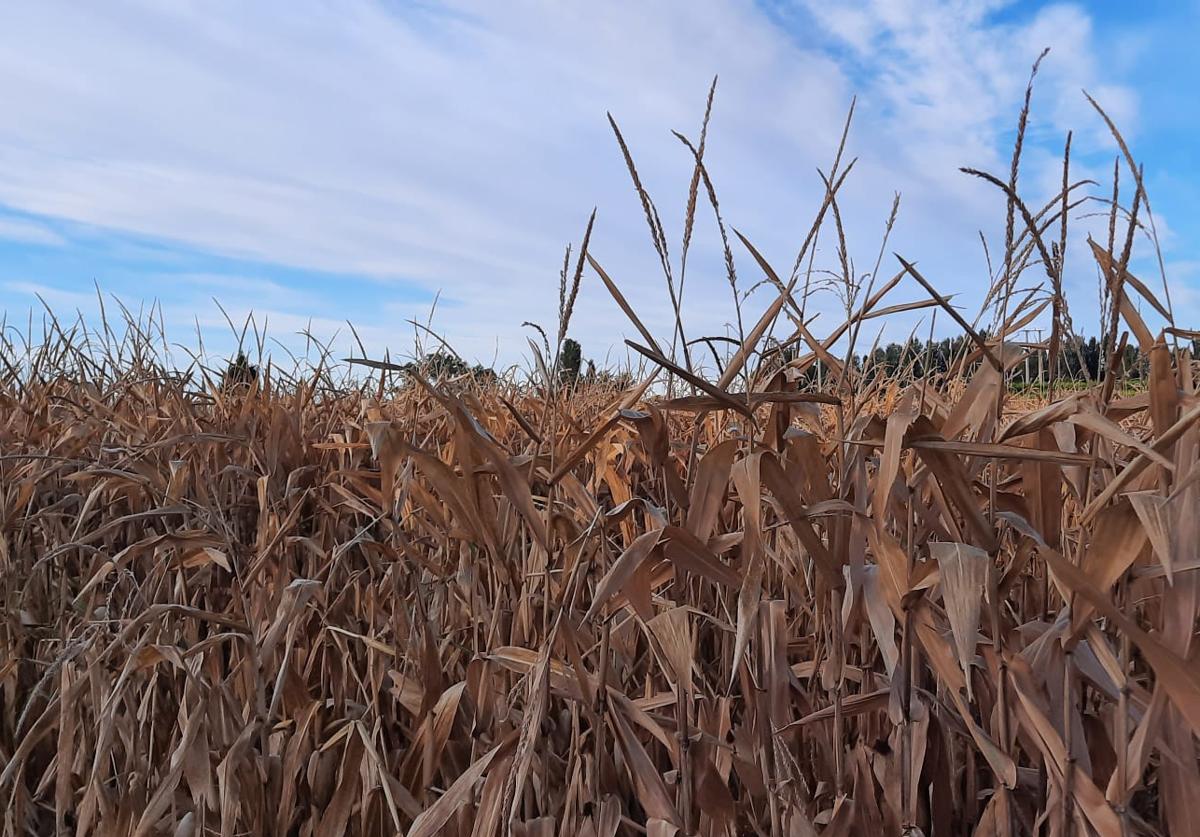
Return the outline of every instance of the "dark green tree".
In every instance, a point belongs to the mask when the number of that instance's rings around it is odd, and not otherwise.
[[[248,387],[254,383],[258,376],[258,368],[250,362],[243,351],[239,351],[236,358],[229,362],[222,376],[221,388],[227,390],[237,387]]]
[[[581,345],[572,338],[566,338],[563,342],[559,359],[559,372],[560,380],[567,384],[574,384],[579,380],[582,364]]]

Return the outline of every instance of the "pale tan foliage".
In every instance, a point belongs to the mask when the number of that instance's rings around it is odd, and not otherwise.
[[[651,332],[589,252],[584,257],[644,339],[645,373],[624,391],[596,380],[562,388],[547,371],[534,383],[400,379],[381,361],[366,382],[331,378],[327,365],[289,375],[269,368],[227,383],[158,366],[145,330],[91,353],[57,325],[37,351],[4,346],[0,398],[0,801],[3,833],[549,835],[1184,833],[1200,786],[1194,739],[1200,728],[1200,683],[1192,641],[1200,599],[1197,524],[1200,411],[1190,356],[1149,333],[1129,295],[1150,293],[1134,276],[1120,281],[1117,310],[1152,357],[1148,392],[1117,399],[1110,380],[1053,400],[1008,389],[1025,350],[971,329],[971,353],[944,376],[878,378],[851,361],[842,341],[880,313],[953,308],[912,265],[861,298],[850,288],[848,319],[820,339],[811,334],[797,295],[804,254],[845,176],[839,152],[815,226],[786,282],[752,249],[773,298],[715,376],[682,361]],[[1006,270],[1019,274],[1041,232],[1010,230]],[[1003,336],[1046,306],[1029,298],[1004,304]],[[640,180],[636,182],[674,295],[662,226]],[[763,343],[786,315],[798,356]],[[689,237],[701,179],[716,204],[699,152],[687,210]],[[1124,259],[1094,244],[1101,272],[1125,271]],[[883,304],[907,274],[919,299]],[[808,374],[819,360],[829,373],[818,391]]]

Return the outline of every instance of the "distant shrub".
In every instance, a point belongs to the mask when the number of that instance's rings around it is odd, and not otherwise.
[[[250,363],[244,352],[239,351],[235,359],[229,362],[222,376],[221,386],[223,390],[229,390],[238,387],[248,387],[257,381],[259,373],[258,367]]]
[[[470,375],[481,381],[490,381],[496,379],[497,375],[493,369],[480,364],[470,365],[456,354],[443,350],[438,350],[424,354],[419,360],[405,364],[403,367],[406,371],[434,379],[449,379]]]

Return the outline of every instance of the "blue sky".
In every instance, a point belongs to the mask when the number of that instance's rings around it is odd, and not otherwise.
[[[525,319],[553,327],[563,246],[579,239],[593,205],[598,211],[592,250],[655,331],[670,334],[670,309],[644,223],[604,114],[617,118],[668,229],[676,261],[691,162],[670,130],[696,136],[709,80],[720,74],[707,160],[726,215],[781,271],[788,268],[822,192],[816,168],[828,168],[850,97],[859,96],[849,151],[860,159],[842,197],[850,246],[859,273],[871,269],[894,192],[903,196],[891,244],[972,312],[987,281],[978,231],[998,250],[1004,203],[996,190],[957,172],[960,164],[1004,172],[1029,65],[1043,46],[1051,47],[1036,90],[1022,190],[1032,204],[1050,196],[1060,175],[1058,157],[1067,129],[1074,130],[1076,171],[1106,182],[1116,149],[1079,91],[1086,86],[1116,118],[1145,169],[1180,325],[1200,324],[1200,155],[1196,155],[1199,7],[1196,3],[910,2],[906,0],[513,4],[294,0],[256,3],[116,0],[102,4],[5,4],[0,12],[0,307],[12,326],[40,309],[39,296],[58,312],[96,316],[96,288],[133,308],[158,302],[171,339],[194,345],[197,325],[212,352],[228,351],[232,339],[215,297],[236,320],[253,311],[280,343],[296,348],[304,329],[349,349],[349,319],[372,354],[411,352],[414,318],[431,322],[468,357],[508,363],[526,353]],[[684,302],[689,335],[721,334],[733,317],[713,223],[702,212]],[[600,360],[632,330],[589,271],[571,332]],[[1095,332],[1096,282],[1083,241],[1097,220],[1080,218],[1068,257],[1070,301],[1078,329]],[[1157,281],[1152,252],[1141,242],[1134,266]],[[735,252],[745,288],[759,279],[750,257]],[[902,337],[920,321],[917,315],[889,323],[887,336]],[[833,297],[818,301],[831,328],[838,320]],[[771,301],[762,291],[746,301],[748,317]],[[818,253],[818,266],[834,264],[828,243]]]

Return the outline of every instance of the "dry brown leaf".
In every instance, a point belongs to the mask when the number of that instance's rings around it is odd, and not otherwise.
[[[969,698],[972,693],[971,670],[976,650],[982,597],[987,586],[992,563],[987,553],[980,549],[965,544],[936,542],[929,544],[930,554],[938,563],[943,599],[953,635],[959,664],[963,671]]]
[[[416,818],[409,829],[407,837],[434,837],[450,819],[473,795],[475,783],[482,777],[492,763],[515,745],[516,739],[514,735],[492,748],[474,762],[461,774],[438,800]]]

